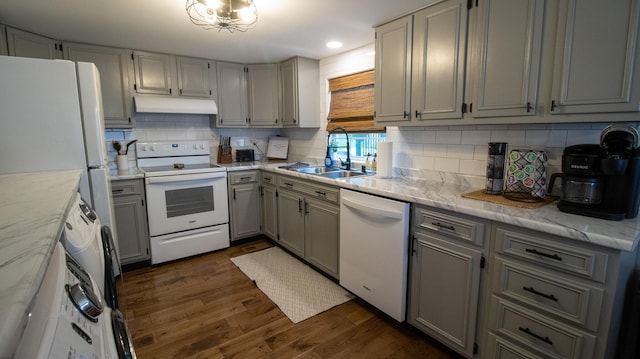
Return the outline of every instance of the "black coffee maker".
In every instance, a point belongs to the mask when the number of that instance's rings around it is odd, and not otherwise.
[[[562,173],[551,175],[548,191],[550,193],[557,178],[562,177],[563,193],[557,207],[564,212],[611,220],[618,220],[637,217],[640,201],[640,163],[639,134],[635,128],[624,125],[610,125],[603,130],[600,137],[600,144],[587,144],[570,146],[564,149],[562,159]]]

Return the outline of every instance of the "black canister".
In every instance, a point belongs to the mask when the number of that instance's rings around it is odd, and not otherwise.
[[[490,194],[498,194],[502,193],[504,184],[504,172],[505,158],[507,143],[499,142],[490,142],[488,145],[488,160],[487,164],[486,187],[485,193]]]

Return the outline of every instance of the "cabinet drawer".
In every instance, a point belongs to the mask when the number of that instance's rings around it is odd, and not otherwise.
[[[462,215],[456,214],[456,217],[452,216],[420,207],[416,206],[414,214],[414,226],[418,228],[438,233],[482,246],[484,239],[485,223],[478,221]]]
[[[497,227],[495,231],[496,247],[497,252],[506,254],[531,261],[542,266],[561,270],[589,278],[604,283],[608,257],[606,253],[587,248],[581,247],[567,243],[570,240],[552,240],[553,236],[534,232],[526,233],[504,227]]]
[[[521,301],[549,314],[556,315],[593,331],[597,331],[604,289],[594,287],[563,277],[558,276],[548,271],[539,270],[535,267],[513,262],[500,258],[496,258],[495,276],[494,281],[495,285],[494,292],[516,300]]]
[[[542,357],[529,352],[502,338],[496,336],[492,333],[488,333],[488,338],[486,352],[487,353],[486,357],[496,359],[541,359]]]
[[[114,197],[130,195],[138,195],[143,193],[144,189],[143,179],[136,179],[134,180],[119,180],[111,182],[111,188],[112,196]]]
[[[259,177],[258,175],[259,171],[251,171],[247,172],[229,172],[228,177],[229,184],[235,184],[250,183],[257,182]]]
[[[501,337],[506,338],[542,355],[554,358],[583,359],[592,358],[596,340],[595,336],[568,326],[509,302],[493,296],[491,315],[493,319],[492,327]]]
[[[278,187],[299,192],[308,196],[328,201],[334,203],[338,203],[339,189],[333,187],[323,186],[312,182],[304,181],[289,177],[282,177],[278,177]]]
[[[277,184],[277,175],[273,173],[266,172],[262,171],[264,172],[261,172],[261,183],[264,184],[270,184],[274,186],[278,185]]]

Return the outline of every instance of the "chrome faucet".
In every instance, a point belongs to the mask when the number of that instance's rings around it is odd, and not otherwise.
[[[340,130],[345,133],[347,145],[346,146],[347,152],[347,156],[346,161],[342,161],[340,158],[341,166],[344,166],[346,170],[350,170],[351,168],[350,150],[349,139],[348,134],[346,130],[340,127],[337,127],[329,132],[327,140],[327,150],[329,151],[333,146],[330,145],[330,137],[335,131]]]

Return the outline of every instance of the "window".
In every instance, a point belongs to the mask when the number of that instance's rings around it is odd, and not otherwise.
[[[374,156],[377,154],[377,148],[378,142],[386,140],[386,133],[350,133],[349,136],[350,157],[352,161],[365,163],[367,155],[370,155],[370,161],[372,161]],[[346,139],[346,135],[343,133],[333,133],[329,139],[329,144],[331,145],[332,157],[334,161],[346,160],[347,156]]]

